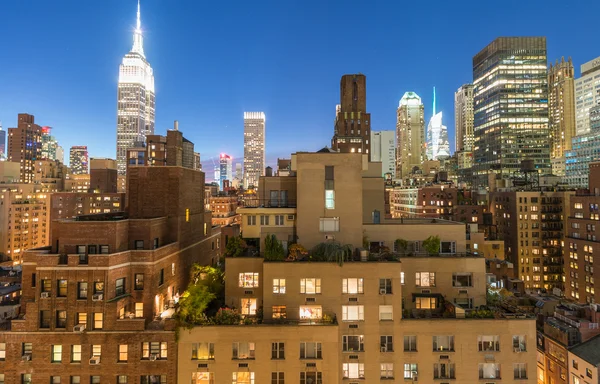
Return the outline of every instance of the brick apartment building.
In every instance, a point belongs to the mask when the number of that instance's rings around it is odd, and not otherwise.
[[[177,353],[172,307],[188,284],[190,267],[195,263],[210,264],[217,261],[220,253],[220,229],[212,227],[210,213],[205,211],[203,198],[204,174],[191,169],[161,166],[157,167],[134,167],[128,170],[128,208],[126,212],[81,216],[75,219],[59,220],[52,227],[50,246],[26,251],[23,256],[22,303],[22,316],[11,323],[11,330],[0,334],[0,382],[7,384],[40,383],[176,383]]]

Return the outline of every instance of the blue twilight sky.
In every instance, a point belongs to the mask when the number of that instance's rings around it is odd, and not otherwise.
[[[453,92],[462,84],[472,81],[472,56],[497,36],[540,35],[548,37],[548,57],[552,61],[561,56],[572,56],[579,76],[579,65],[600,55],[600,34],[597,27],[600,0],[537,0],[421,1],[291,0],[265,1],[141,0],[145,53],[154,70],[156,85],[156,133],[163,134],[176,118],[186,137],[193,141],[201,154],[208,180],[212,178],[212,158],[223,152],[232,154],[236,163],[243,155],[243,111],[265,111],[267,118],[267,163],[299,150],[317,150],[331,142],[335,107],[339,99],[339,81],[342,74],[360,72],[367,75],[368,103],[373,130],[394,130],[398,101],[406,91],[415,91],[424,99],[427,120],[431,116],[432,86],[437,86],[438,109],[443,111],[453,150],[454,146]],[[39,125],[50,125],[68,157],[68,148],[73,145],[88,145],[91,157],[115,157],[117,79],[120,60],[131,49],[136,7],[136,0],[0,0],[0,118],[4,128],[15,126],[18,112],[34,114]]]

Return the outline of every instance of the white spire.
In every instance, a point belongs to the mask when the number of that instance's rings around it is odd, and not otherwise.
[[[137,11],[137,15],[136,28],[134,32],[132,52],[140,53],[145,58],[143,47],[143,40],[141,26],[140,3],[140,1],[138,0]]]

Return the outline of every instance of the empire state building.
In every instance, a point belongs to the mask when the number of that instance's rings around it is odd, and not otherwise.
[[[147,135],[154,135],[155,113],[155,95],[153,70],[146,59],[143,48],[143,38],[141,29],[140,10],[140,5],[138,0],[137,17],[137,22],[133,37],[133,46],[130,52],[125,55],[120,66],[119,72],[117,118],[117,166],[119,175],[125,175],[127,167],[127,149],[135,146],[139,143],[145,143]]]

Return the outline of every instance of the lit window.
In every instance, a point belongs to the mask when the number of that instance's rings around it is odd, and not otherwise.
[[[482,379],[500,379],[500,364],[492,363],[480,363],[479,366],[479,378]]]
[[[209,343],[203,342],[201,343],[192,343],[192,360],[210,360],[214,359],[214,343]]]
[[[353,379],[364,378],[364,364],[362,363],[343,363],[343,377]]]
[[[394,379],[393,363],[381,363],[380,366],[380,377],[383,379]]]
[[[342,280],[342,285],[343,285],[342,289],[343,293],[352,294],[360,294],[364,293],[363,290],[363,278],[346,278]]]
[[[484,335],[482,336],[478,336],[478,347],[479,351],[490,352],[494,351],[498,351],[500,350],[499,345],[499,336],[489,335]]]
[[[62,360],[62,345],[52,345],[52,353],[51,362],[55,363],[57,362],[61,362]]]
[[[233,372],[232,375],[232,384],[255,384],[255,373],[253,372]]]
[[[120,344],[118,347],[118,362],[126,362],[128,359],[128,345],[126,344]]]
[[[434,297],[416,297],[415,300],[415,305],[416,309],[433,309],[437,308],[437,299]]]
[[[419,287],[435,287],[435,272],[417,272],[416,275],[416,286]]]
[[[192,375],[192,384],[214,384],[214,373],[210,372],[193,372]]]
[[[286,292],[286,284],[285,279],[273,279],[273,293],[276,294],[285,294]]]
[[[360,305],[343,305],[342,308],[342,321],[364,321],[364,306]]]
[[[233,359],[255,359],[255,343],[251,342],[234,342],[232,345]]]
[[[322,318],[322,307],[319,305],[301,305],[299,308],[299,315],[300,319],[304,320],[308,319],[309,320],[317,320]]]
[[[417,364],[404,363],[404,379],[412,379],[418,377],[418,368]]]
[[[259,286],[259,273],[239,273],[239,287],[250,288],[260,287]]]
[[[454,336],[433,336],[433,351],[454,351]]]
[[[274,305],[276,306],[272,306],[272,318],[275,319],[284,319],[287,317],[286,310],[286,306],[284,305]]]
[[[103,313],[97,312],[93,314],[94,325],[92,329],[99,330],[103,328]]]
[[[320,342],[300,342],[300,359],[322,359],[322,350]]]
[[[256,315],[257,307],[257,299],[255,298],[242,298],[241,301],[241,314],[244,315]]]
[[[142,359],[147,360],[152,357],[156,359],[167,359],[168,351],[168,346],[167,342],[142,342]]]
[[[304,278],[300,280],[300,293],[303,294],[320,294],[321,292],[321,279],[319,278]]]

